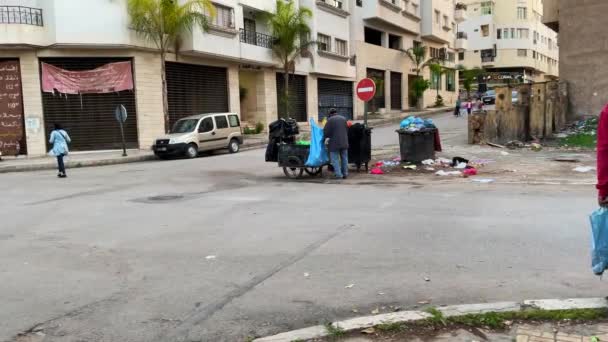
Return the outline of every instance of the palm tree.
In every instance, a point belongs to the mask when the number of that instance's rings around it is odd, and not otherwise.
[[[143,38],[153,43],[160,50],[161,62],[162,96],[165,130],[169,130],[169,119],[165,60],[170,48],[174,47],[176,51],[182,34],[193,30],[195,26],[207,31],[210,18],[215,15],[215,8],[210,0],[187,0],[181,5],[175,0],[128,0],[127,5],[132,28]]]
[[[299,57],[308,52],[308,48],[316,44],[316,42],[308,39],[311,31],[308,21],[312,18],[312,11],[305,7],[296,8],[293,0],[276,0],[276,13],[266,14],[266,20],[271,30],[274,40],[272,50],[275,57],[281,62],[281,66],[283,70],[284,84],[284,92],[282,96],[284,102],[285,110],[284,115],[289,117],[289,81],[290,73],[295,73],[295,62]]]
[[[437,107],[443,105],[443,100],[440,95],[439,90],[440,92],[441,76],[447,73],[447,69],[442,65],[440,63],[434,62],[428,65],[431,72],[431,78],[437,78],[436,81],[436,86],[435,88],[437,92],[436,98],[436,102],[435,103]]]
[[[468,69],[465,68],[461,66],[459,68],[460,73],[462,76],[464,89],[467,91],[467,98],[470,98],[470,93],[472,89],[472,86],[475,81],[478,77],[480,75],[483,73],[483,69],[478,68]]]
[[[414,81],[413,92],[417,107],[420,107],[421,103],[420,100],[423,94],[429,87],[429,81],[422,79],[421,74],[425,68],[435,62],[434,58],[427,59],[426,55],[427,51],[426,47],[422,45],[417,45],[407,50],[406,49],[406,53],[413,63],[416,75],[416,80]]]

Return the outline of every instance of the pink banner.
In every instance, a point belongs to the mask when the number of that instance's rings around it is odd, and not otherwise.
[[[93,70],[79,71],[68,71],[42,62],[42,91],[54,93],[56,91],[60,93],[69,94],[102,93],[109,93],[133,89],[133,81],[131,67],[131,61],[106,64]]]

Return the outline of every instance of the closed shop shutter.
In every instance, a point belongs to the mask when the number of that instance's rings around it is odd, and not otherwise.
[[[307,122],[307,103],[306,80],[306,76],[298,75],[289,75],[290,78],[289,83],[289,116],[299,122]],[[283,98],[284,88],[284,78],[282,73],[276,73],[277,93],[277,100],[279,117],[286,117],[286,109],[285,102]]]
[[[391,81],[390,85],[391,91],[391,109],[398,110],[402,110],[402,74],[395,72],[391,72]]]
[[[124,126],[124,131],[127,148],[138,148],[137,120],[135,91],[127,90],[114,93],[74,95],[42,92],[42,99],[47,147],[49,135],[54,123],[60,123],[72,138],[70,149],[76,151],[115,149],[122,149],[122,143],[119,125],[114,116],[114,110],[119,105],[124,105],[129,115]],[[108,63],[132,60],[128,58],[96,58],[43,58],[39,61],[67,70],[77,71],[94,69]]]
[[[171,128],[178,119],[192,115],[218,112],[220,113],[229,111],[227,68],[170,62],[166,63],[168,98],[169,116]]]
[[[331,108],[335,108],[339,114],[348,119],[353,119],[353,83],[348,81],[344,81],[318,78],[318,98],[319,120],[321,120],[327,116]]]
[[[374,80],[376,84],[376,92],[374,97],[371,101],[366,104],[368,105],[375,106],[376,111],[381,108],[386,108],[385,104],[384,87],[385,72],[382,70],[367,68],[367,77]]]

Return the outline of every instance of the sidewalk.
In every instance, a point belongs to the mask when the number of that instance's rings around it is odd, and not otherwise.
[[[388,113],[377,116],[372,118],[368,117],[368,125],[371,127],[378,127],[392,124],[397,123],[409,116],[416,116],[420,117],[425,118],[438,114],[448,112],[453,110],[453,107],[442,107],[438,108],[432,108],[421,111],[412,111],[393,113]],[[357,122],[363,122],[363,120],[354,120]]]
[[[99,166],[129,163],[155,160],[156,158],[151,150],[135,149],[131,149],[127,151],[127,157],[123,157],[121,150],[82,152],[71,152],[66,162],[66,168],[73,168]],[[37,157],[31,157],[21,156],[17,158],[10,156],[4,156],[0,162],[0,173],[31,171],[46,170],[57,168],[55,159],[47,156]],[[261,147],[266,145],[267,141],[265,134],[249,135],[244,137],[244,143],[241,147],[241,150],[247,150]]]

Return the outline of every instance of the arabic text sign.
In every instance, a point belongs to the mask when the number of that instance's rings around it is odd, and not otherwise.
[[[46,63],[42,63],[42,88],[44,92],[57,92],[65,94],[107,93],[133,89],[133,81],[131,69],[131,62],[126,62],[108,63],[96,69],[81,71],[71,71],[62,69]]]
[[[3,154],[15,154],[19,149],[20,143],[23,137],[23,108],[21,90],[21,81],[19,63],[18,61],[7,61],[5,62],[0,62],[0,151]]]

